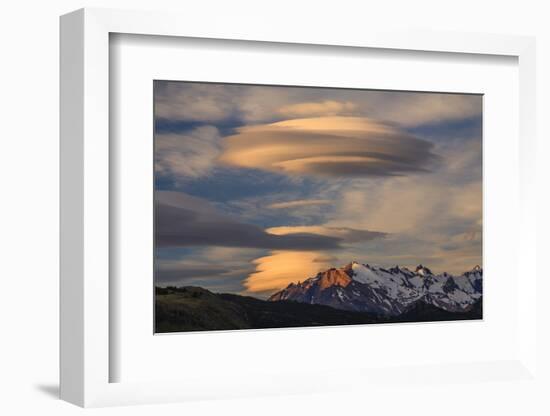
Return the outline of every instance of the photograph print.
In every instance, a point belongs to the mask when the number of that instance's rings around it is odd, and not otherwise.
[[[211,83],[156,80],[154,84],[154,291],[155,333],[301,327],[410,322],[447,321],[482,319],[482,95],[470,94]]]

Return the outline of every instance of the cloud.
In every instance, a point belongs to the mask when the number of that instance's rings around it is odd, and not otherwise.
[[[195,247],[197,248],[168,249],[171,253],[164,252],[163,257],[157,257],[155,264],[155,284],[161,286],[184,286],[188,285],[205,287],[216,292],[230,292],[237,293],[244,290],[242,282],[249,275],[255,271],[255,266],[251,261],[265,254],[266,250],[232,247]]]
[[[432,151],[433,143],[419,139],[392,127],[367,118],[353,117],[319,117],[314,118],[289,120],[270,124],[248,126],[238,129],[238,133],[224,139],[224,150],[219,159],[222,163],[235,167],[259,169],[291,175],[309,175],[331,177],[352,177],[371,176],[378,177],[402,175],[413,172],[428,172],[438,158]]]
[[[233,267],[225,273],[221,269],[213,267],[209,268],[195,269],[197,273],[193,275],[186,272],[186,268],[182,266],[180,269],[167,270],[160,268],[156,269],[155,285],[160,287],[173,286],[179,287],[186,286],[199,286],[218,293],[238,293],[244,291],[243,283],[243,279],[251,273],[250,267],[241,269]]]
[[[344,227],[316,226],[281,226],[279,227],[272,227],[267,229],[266,231],[272,234],[279,235],[285,235],[297,233],[309,233],[313,234],[337,237],[346,243],[352,243],[368,241],[380,238],[386,237],[387,233]]]
[[[356,181],[349,183],[342,191],[333,218],[325,225],[332,226],[350,226],[371,229],[379,229],[392,233],[403,233],[410,232],[423,233],[427,236],[437,232],[441,234],[464,232],[462,228],[478,222],[482,215],[482,184],[481,151],[479,143],[474,145],[472,141],[463,141],[459,144],[437,148],[442,162],[432,174],[419,177],[395,177],[376,182]],[[455,228],[460,225],[460,230]]]
[[[220,153],[220,136],[217,128],[212,126],[201,126],[186,134],[166,133],[155,135],[155,171],[161,175],[171,175],[177,178],[195,178],[207,174],[214,166],[216,160]]]
[[[405,127],[415,127],[421,125],[438,123],[468,119],[481,116],[482,112],[482,99],[480,95],[433,93],[422,93],[395,91],[371,91],[370,93],[358,98],[360,102],[358,105],[363,113],[371,117]]]
[[[181,283],[189,280],[193,280],[201,277],[209,279],[226,275],[232,270],[225,267],[214,265],[207,265],[209,264],[190,266],[176,262],[174,263],[162,263],[158,266],[155,280],[157,284],[168,283],[172,283],[176,282]]]
[[[302,281],[332,266],[329,262],[322,261],[322,254],[314,251],[275,251],[266,256],[253,260],[257,270],[249,276],[243,283],[248,292],[272,294],[274,291],[282,289],[292,282]]]
[[[192,121],[201,121],[210,123],[224,120],[238,114],[238,108],[236,104],[235,86],[204,83],[196,83],[165,81],[155,81],[154,94],[155,106],[154,111],[156,119],[164,119]]]
[[[335,202],[335,208],[324,227],[349,227],[372,230],[383,230],[389,234],[386,238],[374,240],[367,249],[360,243],[348,247],[346,251],[353,258],[386,266],[398,265],[411,266],[421,263],[431,266],[433,270],[461,273],[482,262],[482,179],[480,138],[474,138],[438,145],[437,151],[442,161],[431,175],[387,178],[379,181],[367,181],[359,179],[348,182]]]
[[[338,259],[338,257],[329,255],[320,255],[311,260],[315,263],[334,264],[333,265],[337,263]]]
[[[247,123],[258,123],[289,118],[340,115],[361,115],[406,127],[460,120],[480,116],[482,111],[482,99],[480,95],[368,90],[325,88],[315,88],[202,83],[171,81],[155,81],[155,114],[156,118],[184,121],[197,121],[209,123],[237,119]]]
[[[298,200],[282,202],[274,203],[268,205],[268,208],[273,209],[284,209],[309,206],[327,205],[332,203],[332,201],[325,199],[304,199],[302,200]]]
[[[341,239],[337,237],[301,232],[283,235],[272,234],[255,225],[244,223],[216,211],[207,201],[181,193],[165,191],[157,191],[155,195],[156,202],[155,217],[155,230],[157,247],[214,246],[261,248],[275,250],[296,250],[335,249],[340,247]]]
[[[331,100],[325,100],[320,102],[308,102],[285,105],[278,110],[279,113],[286,118],[298,118],[316,116],[331,116],[340,115],[351,112],[358,107],[352,102],[342,102]]]
[[[230,120],[239,120],[246,123],[271,120],[283,116],[277,111],[290,103],[303,101],[305,91],[309,95],[307,89],[299,88],[278,87],[231,84],[202,83],[169,81],[156,81],[155,86],[155,118],[160,119],[196,122],[215,123]]]
[[[321,251],[273,251],[267,256],[260,257],[253,262],[256,266],[256,270],[244,281],[244,285],[249,292],[271,293],[276,290],[280,290],[292,282],[302,281],[337,264],[338,257]],[[375,240],[385,237],[385,233],[342,227],[308,226],[287,226],[283,227],[272,227],[265,231],[277,235],[291,235],[295,233],[309,233],[319,235],[334,236],[342,240],[342,244],[350,244]],[[346,257],[345,249],[341,254]]]

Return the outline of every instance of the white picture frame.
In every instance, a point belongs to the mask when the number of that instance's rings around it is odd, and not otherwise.
[[[109,36],[113,33],[312,45],[330,45],[334,47],[374,48],[460,54],[504,55],[518,58],[519,71],[520,201],[518,262],[528,283],[517,294],[520,327],[518,355],[506,361],[460,364],[449,362],[407,370],[413,379],[433,380],[444,370],[452,371],[455,377],[467,379],[477,374],[472,380],[536,380],[536,278],[535,157],[535,40],[529,37],[479,34],[382,31],[352,28],[330,35],[314,25],[308,32],[257,21],[237,28],[222,19],[209,27],[176,14],[94,9],[82,9],[61,18],[61,362],[61,398],[82,407],[181,401],[199,398],[250,396],[265,394],[297,393],[335,388],[322,386],[280,373],[259,382],[237,379],[225,389],[209,389],[210,380],[193,378],[188,380],[133,383],[110,382],[110,363],[117,358],[110,349],[110,288],[109,279],[111,263],[109,256],[110,199],[109,114]],[[370,369],[369,374],[344,374],[365,385],[404,374],[397,369]]]

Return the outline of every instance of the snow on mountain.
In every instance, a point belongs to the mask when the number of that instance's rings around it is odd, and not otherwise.
[[[466,312],[482,295],[482,269],[478,266],[456,277],[445,272],[435,276],[429,268],[419,265],[414,272],[404,267],[397,266],[387,269],[380,267],[353,262],[341,268],[332,268],[302,282],[297,284],[292,283],[286,288],[269,297],[269,301],[288,300],[316,304],[322,304],[341,309],[374,313],[384,315],[394,316],[403,313],[419,300],[451,312]]]

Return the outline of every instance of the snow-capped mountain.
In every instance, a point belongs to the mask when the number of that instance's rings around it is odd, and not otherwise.
[[[270,301],[290,300],[303,303],[327,305],[339,309],[375,313],[381,315],[396,316],[406,311],[419,301],[426,303],[451,312],[467,312],[482,296],[482,269],[478,266],[458,276],[454,276],[447,273],[436,275],[428,268],[420,265],[413,271],[403,267],[396,266],[388,269],[354,262],[340,268],[332,268],[296,284],[292,283],[286,288],[272,295]]]

